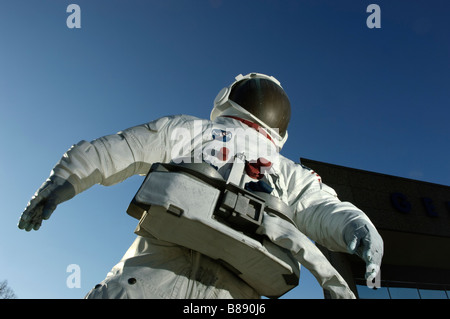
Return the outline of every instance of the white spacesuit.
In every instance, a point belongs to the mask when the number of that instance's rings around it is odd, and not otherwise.
[[[334,191],[323,183],[315,172],[280,155],[278,151],[287,139],[287,126],[290,116],[290,106],[282,87],[276,79],[260,74],[251,73],[246,76],[239,75],[233,84],[221,91],[217,96],[210,121],[184,115],[163,117],[152,122],[127,129],[116,134],[102,137],[90,142],[82,141],[72,147],[61,159],[53,169],[49,178],[31,199],[19,222],[19,228],[27,230],[38,230],[43,219],[48,219],[58,204],[67,200],[96,184],[111,185],[137,174],[146,175],[153,163],[207,162],[226,178],[230,172],[230,164],[240,155],[244,157],[245,171],[241,180],[241,187],[250,183],[283,201],[294,210],[293,223],[279,226],[279,217],[265,215],[264,222],[258,229],[258,233],[266,236],[275,244],[290,252],[297,262],[308,268],[323,287],[336,298],[355,298],[342,278],[306,236],[331,250],[358,254],[367,263],[367,275],[374,277],[379,269],[383,252],[383,241],[366,215],[352,204],[340,201]],[[106,279],[92,289],[86,297],[93,298],[259,298],[261,293],[241,278],[223,263],[193,249],[148,235],[144,236],[139,235],[120,261],[107,275]],[[261,96],[263,102],[255,103],[255,94]],[[170,224],[166,230],[170,234]]]

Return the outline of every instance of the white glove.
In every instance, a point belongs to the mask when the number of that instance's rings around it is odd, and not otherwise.
[[[372,281],[377,275],[380,269],[383,252],[383,240],[373,225],[361,219],[355,219],[347,225],[344,231],[344,240],[347,245],[347,249],[349,253],[358,255],[359,257],[363,259],[366,264],[366,270],[365,279]]]
[[[71,183],[60,177],[52,175],[42,185],[31,199],[21,217],[18,224],[19,229],[23,229],[29,232],[31,229],[38,230],[42,224],[42,220],[47,220],[59,204],[70,199],[75,196],[75,189]]]

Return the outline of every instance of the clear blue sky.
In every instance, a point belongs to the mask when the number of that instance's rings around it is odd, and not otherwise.
[[[450,181],[450,125],[450,21],[448,17],[450,3],[446,0],[385,1],[379,0],[297,0],[178,0],[140,1],[134,0],[8,1],[0,0],[0,194],[2,201],[0,231],[0,280],[6,279],[19,298],[80,298],[105,276],[133,241],[136,222],[124,212],[143,178],[135,177],[112,187],[96,186],[60,206],[38,232],[25,233],[16,227],[19,217],[33,193],[47,177],[52,167],[71,145],[81,140],[91,140],[165,115],[185,113],[205,118],[209,116],[214,96],[240,73],[259,72],[273,75],[279,79],[290,97],[293,112],[288,141],[281,153],[295,161],[302,157],[350,167],[447,185]],[[307,272],[303,272],[300,286],[286,296],[292,298],[322,298],[322,291]],[[381,7],[381,29],[368,29],[366,8],[372,2]],[[66,8],[73,2],[81,7],[81,29],[68,29]],[[81,288],[68,289],[66,267],[75,263],[81,268]]]

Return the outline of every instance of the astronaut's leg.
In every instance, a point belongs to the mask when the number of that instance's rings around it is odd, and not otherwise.
[[[101,298],[106,299],[123,298],[136,299],[215,298],[223,299],[230,298],[251,299],[260,297],[256,291],[219,263],[212,259],[199,253],[183,247],[152,238],[138,236],[121,261],[108,274],[105,280],[98,284],[84,298],[91,299]]]

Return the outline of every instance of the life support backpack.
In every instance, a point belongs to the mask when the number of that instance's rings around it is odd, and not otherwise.
[[[161,240],[177,244],[199,252],[222,263],[262,295],[271,298],[277,298],[298,285],[300,270],[299,264],[289,251],[271,242],[266,236],[258,235],[256,231],[261,224],[265,214],[269,213],[292,223],[293,213],[285,203],[275,197],[263,192],[252,192],[238,186],[244,171],[243,163],[234,163],[226,181],[211,165],[204,163],[159,163],[153,164],[147,176],[127,209],[128,214],[139,220],[135,233],[144,237],[149,234]]]

